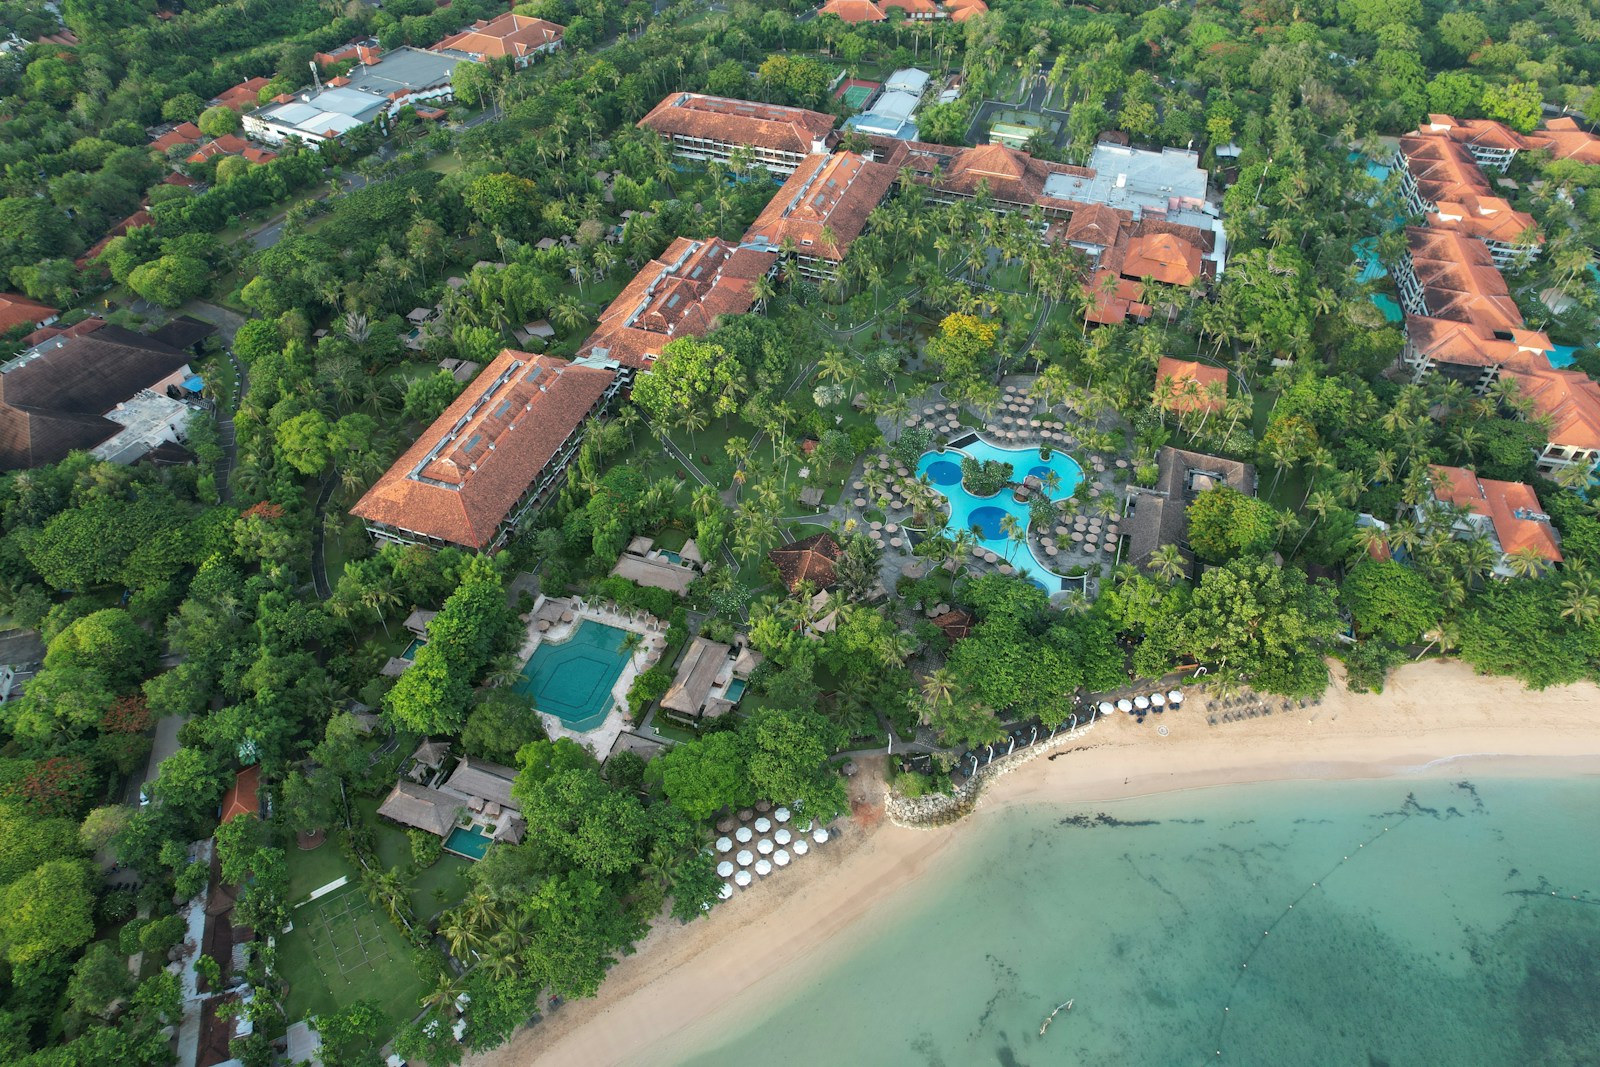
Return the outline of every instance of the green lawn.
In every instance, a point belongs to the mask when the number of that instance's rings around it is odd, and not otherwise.
[[[334,840],[329,840],[317,849],[305,851],[296,847],[290,849],[287,862],[289,877],[288,898],[293,903],[302,900],[313,890],[342,876],[354,875]]]
[[[373,1000],[397,1027],[413,1016],[426,989],[412,962],[412,950],[396,926],[369,903],[350,870],[351,884],[344,888],[292,911],[293,930],[278,938],[278,971],[290,988],[284,1005],[290,1019],[298,1020],[311,1013],[342,1009],[360,1000]],[[331,843],[318,850],[336,853]]]

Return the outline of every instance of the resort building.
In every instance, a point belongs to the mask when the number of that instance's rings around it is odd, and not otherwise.
[[[1151,558],[1162,546],[1171,544],[1178,547],[1192,576],[1194,557],[1187,541],[1188,508],[1202,492],[1226,485],[1248,496],[1255,496],[1256,480],[1254,466],[1239,461],[1163,446],[1157,455],[1158,479],[1154,489],[1129,486],[1128,511],[1122,523],[1130,540],[1126,560],[1142,568],[1149,567]]]
[[[1526,262],[1537,255],[1543,240],[1531,215],[1515,210],[1509,202],[1493,194],[1492,187],[1480,168],[1483,160],[1471,149],[1489,144],[1487,133],[1483,142],[1454,140],[1435,127],[1427,128],[1401,139],[1395,162],[1400,175],[1402,196],[1413,213],[1427,215],[1429,225],[1458,232],[1479,239],[1489,247],[1497,268]],[[1517,138],[1521,136],[1497,123],[1487,124]]]
[[[702,240],[680,237],[658,258],[647,264],[600,315],[598,326],[579,350],[579,359],[615,367],[626,380],[636,371],[648,369],[666,344],[679,337],[699,337],[713,329],[721,317],[748,312],[755,302],[754,282],[773,273],[778,259],[777,250],[736,246],[717,238]]]
[[[1472,155],[1463,145],[1437,134],[1417,133],[1402,137],[1394,163],[1400,174],[1401,192],[1412,213],[1423,214],[1431,212],[1440,201],[1458,202],[1466,198],[1493,196],[1493,189]]]
[[[700,574],[701,556],[693,539],[687,541],[679,552],[656,549],[650,537],[639,536],[632,539],[610,574],[631,580],[638,585],[669,590],[681,596],[687,594],[690,585]]]
[[[1162,356],[1158,363],[1153,401],[1155,406],[1164,411],[1214,413],[1221,410],[1227,400],[1228,372],[1224,368]]]
[[[828,0],[818,10],[818,16],[832,15],[851,25],[879,23],[889,20],[889,10],[900,9],[909,21],[931,21],[945,19],[960,22],[988,11],[986,0],[950,0],[944,3],[937,3],[933,0]]]
[[[50,325],[59,318],[59,312],[55,309],[17,294],[0,292],[0,335],[8,334],[12,331],[21,328],[31,331]]]
[[[377,810],[378,814],[402,825],[426,831],[445,840],[447,849],[475,860],[481,858],[490,842],[501,841],[520,843],[527,828],[511,790],[517,771],[494,763],[463,756],[447,777],[442,770],[448,750],[442,743],[426,742],[414,754],[409,768]]]
[[[260,91],[269,84],[269,78],[258,76],[246,80],[226,90],[210,101],[212,105],[223,106],[241,114],[256,107],[259,103]]]
[[[1495,120],[1483,119],[1458,120],[1445,114],[1430,114],[1418,133],[1447,138],[1467,150],[1478,166],[1505,171],[1518,152],[1541,146],[1536,139],[1526,136]]]
[[[225,793],[221,805],[219,822],[225,823],[244,815],[259,815],[261,810],[260,797],[260,785],[261,769],[259,763],[236,772],[233,782]]]
[[[1538,255],[1544,242],[1544,238],[1531,214],[1513,209],[1508,201],[1497,197],[1467,197],[1460,202],[1440,201],[1427,219],[1430,226],[1459,232],[1482,241],[1489,249],[1495,266],[1501,269],[1524,265]]]
[[[179,146],[190,147],[194,146],[204,139],[204,134],[194,123],[185,121],[174,125],[151,140],[150,147],[162,153]]]
[[[1547,443],[1537,456],[1537,468],[1548,477],[1568,468],[1577,467],[1593,472],[1600,468],[1600,385],[1584,373],[1576,370],[1534,368],[1524,371],[1506,371],[1501,375],[1518,381],[1521,395],[1531,403],[1530,416],[1544,420],[1547,427]]]
[[[869,108],[845,120],[843,127],[865,134],[907,141],[916,141],[918,130],[912,117],[929,85],[930,76],[925,72],[912,67],[893,72]]]
[[[661,700],[660,706],[670,718],[692,725],[722,716],[733,709],[744,692],[749,676],[764,658],[741,640],[732,645],[695,637],[680,662],[673,683]]]
[[[403,46],[383,55],[375,62],[358,64],[349,74],[285,100],[281,98],[243,117],[244,131],[255,139],[274,145],[293,137],[308,144],[337,138],[359,126],[375,121],[385,122],[406,106],[452,100],[451,76],[456,65],[464,60],[458,56]]]
[[[743,236],[744,246],[787,254],[801,273],[814,279],[833,278],[855,239],[864,231],[869,215],[888,194],[897,176],[894,168],[849,151],[826,156],[809,156],[797,168]]]
[[[1472,471],[1464,468],[1434,465],[1429,468],[1433,483],[1431,493],[1432,503],[1454,509],[1452,528],[1454,536],[1462,540],[1486,538],[1498,555],[1493,571],[1497,577],[1510,578],[1520,572],[1512,564],[1512,557],[1540,561],[1541,566],[1562,562],[1559,537],[1531,487],[1523,483],[1481,479]],[[1422,522],[1431,521],[1431,508],[1417,507],[1417,519]]]
[[[1600,136],[1581,128],[1575,119],[1567,117],[1546,120],[1531,138],[1535,147],[1551,151],[1554,160],[1570,159],[1590,165],[1600,165]]]
[[[562,26],[540,19],[508,12],[490,20],[480,20],[468,29],[444,39],[432,46],[429,50],[453,57],[481,63],[498,58],[509,58],[518,70],[527,66],[540,57],[554,52],[561,47],[564,31]]]
[[[1144,302],[1144,287],[1142,283],[1119,277],[1113,272],[1103,270],[1094,274],[1090,281],[1092,300],[1085,309],[1085,322],[1103,325],[1123,323],[1130,319],[1140,323],[1147,321],[1154,309]]]
[[[768,554],[785,588],[792,593],[798,591],[803,584],[809,584],[814,590],[823,590],[832,587],[837,581],[834,563],[842,556],[842,548],[830,533],[823,532],[771,550]]]
[[[677,155],[692,159],[730,163],[736,150],[748,150],[756,162],[777,174],[788,175],[808,157],[828,151],[836,117],[799,108],[682,92],[669,94],[637,124],[667,139]]]
[[[434,546],[453,545],[472,550],[490,550],[501,546],[523,519],[556,489],[580,440],[584,421],[603,410],[619,387],[612,371],[507,349],[500,354],[350,510],[378,540]]]
[[[1406,227],[1407,250],[1393,273],[1405,314],[1407,341],[1402,357],[1417,381],[1435,371],[1463,381],[1480,391],[1488,387],[1502,369],[1527,370],[1547,367],[1551,344],[1546,334],[1528,329],[1487,246],[1461,233],[1433,228]]]
[[[170,461],[188,458],[179,445],[192,410],[185,398],[194,391],[184,387],[193,380],[187,351],[154,335],[138,334],[116,326],[104,325],[84,335],[63,334],[49,339],[0,366],[0,471],[31,468],[57,462],[73,451],[88,451],[113,462],[130,463],[147,458]]]

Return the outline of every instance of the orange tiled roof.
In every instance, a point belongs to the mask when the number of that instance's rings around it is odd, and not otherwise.
[[[1486,246],[1460,232],[1435,228],[1407,227],[1405,232],[1412,271],[1422,288],[1424,301],[1431,317],[1471,323],[1488,333],[1517,331],[1524,328],[1523,318]]]
[[[1148,277],[1166,284],[1185,286],[1192,284],[1201,276],[1201,252],[1185,238],[1172,233],[1158,232],[1135,237],[1130,240],[1120,273],[1126,277],[1142,279]]]
[[[1504,552],[1508,554],[1530,549],[1550,562],[1561,562],[1563,558],[1556,535],[1533,489],[1524,483],[1481,479],[1472,471],[1464,468],[1437,465],[1429,467],[1434,479],[1433,493],[1436,498],[1489,519]]]
[[[25,336],[22,340],[22,344],[27,347],[33,347],[45,341],[60,337],[75,338],[85,336],[107,325],[105,320],[95,317],[89,317],[67,327],[53,325],[42,327]],[[5,298],[0,295],[0,301]]]
[[[819,590],[832,586],[836,580],[834,562],[842,556],[842,548],[829,533],[823,532],[769,551],[769,557],[778,571],[783,584],[792,592],[796,591],[802,582],[809,582]]]
[[[878,0],[878,6],[886,16],[889,9],[898,8],[904,11],[908,17],[924,16],[931,17],[939,13],[939,7],[931,0]]]
[[[361,518],[469,548],[481,549],[493,542],[502,522],[605,394],[615,376],[609,371],[508,349],[502,352],[369,490],[350,512]]]
[[[1493,190],[1468,149],[1462,144],[1442,134],[1422,133],[1401,137],[1400,150],[1421,197],[1427,202],[1458,201],[1473,196],[1492,197]]]
[[[242,138],[233,134],[226,134],[203,145],[186,159],[187,163],[200,163],[219,155],[241,155],[251,146]]]
[[[1530,138],[1535,147],[1548,148],[1556,159],[1574,159],[1585,164],[1600,164],[1600,137],[1581,128],[1575,120],[1568,116],[1548,120]]]
[[[961,640],[969,635],[974,622],[973,616],[963,609],[955,608],[931,618],[932,624],[940,629],[951,643]]]
[[[74,262],[80,269],[100,255],[112,240],[125,235],[134,228],[154,225],[154,220],[146,208],[142,207],[110,229],[105,235],[78,258]]]
[[[0,293],[0,334],[20,326],[36,326],[44,320],[58,315],[57,309],[42,304],[20,295],[9,293]]]
[[[184,121],[151,142],[151,147],[163,152],[177,145],[189,145],[197,143],[203,136],[202,131],[193,123]]]
[[[835,15],[845,22],[852,24],[868,23],[885,21],[887,16],[874,0],[828,0],[819,11],[819,15]]]
[[[1222,400],[1208,400],[1206,393],[1209,387],[1220,385],[1225,398],[1229,374],[1225,369],[1191,361],[1185,361],[1163,356],[1157,366],[1155,394],[1159,403],[1165,396],[1164,406],[1170,410],[1185,412],[1198,411],[1216,412],[1222,408]],[[1191,395],[1185,386],[1190,380],[1197,384],[1198,391]]]
[[[260,765],[253,765],[238,772],[233,783],[224,795],[220,822],[225,823],[238,816],[247,814],[256,815],[260,812],[259,794],[260,776]]]
[[[1116,244],[1119,233],[1126,224],[1131,223],[1131,213],[1121,212],[1106,205],[1094,204],[1085,204],[1073,211],[1064,229],[1063,238],[1069,242],[1086,244],[1109,248]]]
[[[1517,331],[1508,338],[1500,338],[1470,323],[1407,314],[1404,319],[1407,342],[1420,353],[1437,362],[1484,367],[1501,367],[1520,370],[1541,369],[1549,366],[1547,354],[1551,345],[1546,335],[1535,331]]]
[[[675,135],[759,147],[769,150],[805,154],[810,152],[814,141],[825,140],[833,129],[836,117],[799,108],[688,93],[671,93],[655,106],[638,124],[663,136]]]
[[[1550,427],[1549,440],[1556,445],[1586,449],[1600,449],[1600,385],[1580,371],[1536,367],[1525,370],[1506,372],[1520,384],[1522,395],[1532,400],[1534,414],[1548,418]]]
[[[264,77],[255,77],[247,80],[227,90],[215,97],[213,102],[239,112],[255,109],[259,102],[259,93],[270,81]]]
[[[989,9],[984,0],[948,0],[946,7],[952,20],[956,22],[963,22],[971,18],[987,13]]]
[[[1427,224],[1447,229],[1456,229],[1480,240],[1491,240],[1509,244],[1543,244],[1544,238],[1531,214],[1514,209],[1508,201],[1498,197],[1484,197],[1470,195],[1457,202],[1445,200],[1437,202],[1437,212],[1428,215]],[[1532,231],[1531,240],[1522,235]]]
[[[552,22],[508,12],[492,20],[477,22],[469,29],[446,38],[431,47],[433,51],[453,50],[481,57],[509,57],[518,58],[532,54],[562,39],[565,28]]]
[[[580,350],[582,354],[596,353],[637,369],[646,368],[666,344],[677,337],[700,336],[712,330],[720,316],[742,314],[753,305],[752,283],[772,269],[777,252],[740,248],[718,238],[703,241],[680,237],[658,258],[645,266],[601,315],[597,328]]]
[[[1439,133],[1460,144],[1474,144],[1496,149],[1513,150],[1524,150],[1533,146],[1528,138],[1498,121],[1486,119],[1457,120],[1447,114],[1429,114],[1427,122],[1420,132]]]
[[[1144,289],[1142,282],[1117,277],[1111,270],[1097,271],[1090,283],[1094,299],[1085,310],[1085,318],[1088,322],[1105,325],[1123,323],[1130,315],[1142,318],[1148,317],[1152,310],[1150,306],[1141,302]],[[1102,288],[1105,278],[1116,278],[1115,288],[1109,290]]]
[[[856,153],[842,152],[827,156],[813,155],[804,159],[754,222],[745,236],[746,242],[763,243],[776,249],[787,239],[792,240],[800,254],[837,261],[844,259],[852,242],[860,235],[872,210],[882,201],[897,177],[892,166],[869,161]],[[823,230],[831,230],[832,242],[824,241]]]

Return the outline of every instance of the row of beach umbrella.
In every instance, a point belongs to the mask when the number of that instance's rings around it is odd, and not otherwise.
[[[1142,694],[1129,698],[1121,698],[1114,702],[1103,701],[1098,704],[1098,711],[1103,715],[1108,715],[1115,711],[1121,711],[1125,713],[1142,713],[1154,709],[1158,710],[1168,706],[1176,708],[1182,703],[1183,695],[1181,691],[1175,689],[1165,693],[1157,692],[1147,695]]]

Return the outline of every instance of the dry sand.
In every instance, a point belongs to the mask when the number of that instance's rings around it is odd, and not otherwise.
[[[1190,699],[1183,710],[1137,724],[1123,715],[1108,719],[1055,759],[1039,759],[992,784],[974,816],[953,828],[910,830],[881,823],[881,770],[870,762],[851,786],[856,812],[837,839],[686,927],[667,920],[611,972],[596,999],[564,1005],[554,1016],[489,1054],[468,1059],[470,1067],[523,1067],[530,1064],[593,1067],[628,1062],[671,1063],[735,1021],[742,1006],[782,994],[797,973],[812,971],[849,946],[849,929],[926,871],[953,842],[1015,803],[1087,803],[1174,790],[1270,781],[1349,779],[1464,773],[1530,776],[1600,774],[1600,689],[1590,683],[1534,694],[1507,680],[1476,677],[1461,663],[1430,662],[1398,671],[1383,694],[1354,696],[1336,684],[1321,706],[1211,727],[1203,700]]]

